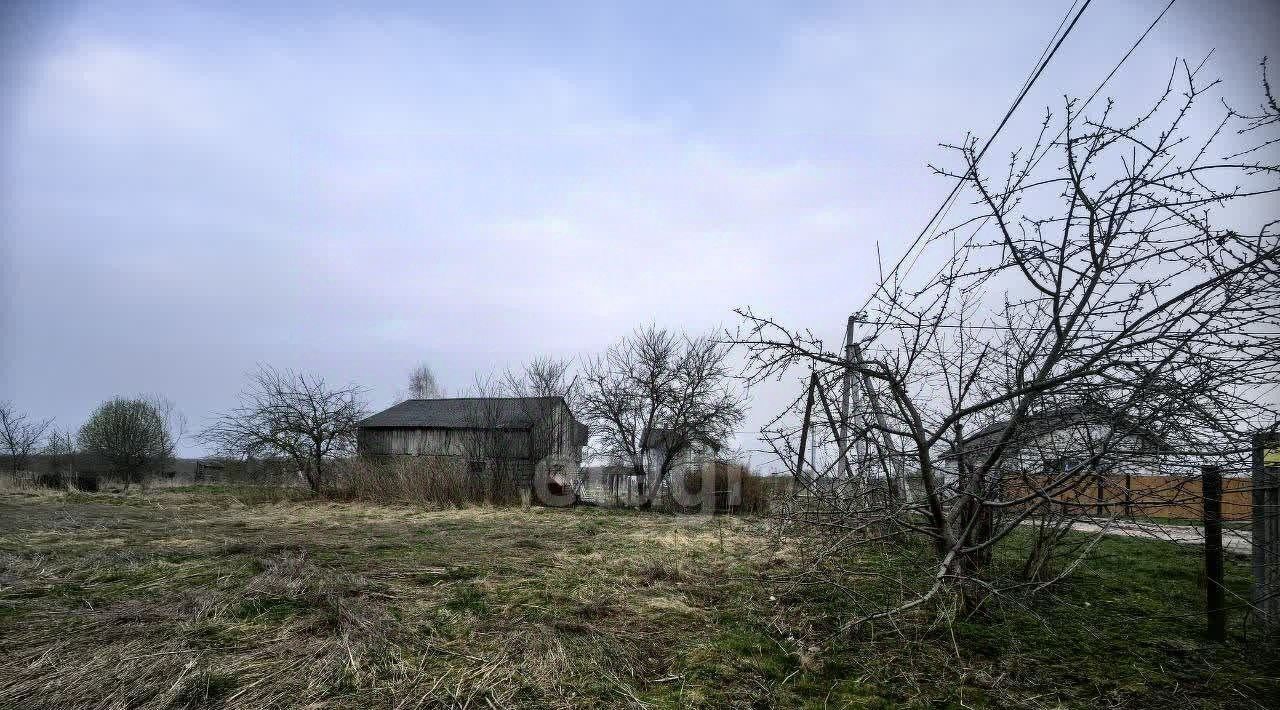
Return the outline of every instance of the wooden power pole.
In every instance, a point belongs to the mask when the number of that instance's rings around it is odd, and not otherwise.
[[[854,339],[857,316],[851,314],[847,321],[844,343],[844,354],[845,364],[842,381],[840,420],[838,430],[839,435],[837,443],[837,449],[840,453],[839,469],[842,476],[847,478],[851,472],[848,463],[848,445],[852,398],[855,390],[855,374],[852,364],[854,360],[855,346]]]
[[[905,473],[905,462],[897,454],[884,412],[870,378],[864,371],[859,378],[854,365],[862,363],[861,345],[856,341],[855,330],[859,314],[851,314],[847,321],[845,335],[845,365],[842,385],[841,418],[838,434],[837,448],[841,455],[841,471],[848,476],[847,451],[850,420],[864,415],[863,401],[869,404],[881,434],[885,454],[890,460],[882,463],[890,496],[896,495],[896,485],[902,485],[902,492],[909,497],[910,492]],[[858,460],[865,460],[865,449],[869,432],[858,431]]]

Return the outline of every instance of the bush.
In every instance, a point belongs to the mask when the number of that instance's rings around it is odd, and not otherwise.
[[[785,482],[775,477],[757,475],[752,473],[749,467],[743,465],[723,462],[715,464],[715,473],[716,511],[747,514],[762,514],[767,512],[772,499],[785,492]],[[689,494],[697,494],[702,491],[703,479],[700,472],[685,477],[680,481],[673,478],[669,485],[676,486],[682,485]],[[737,489],[736,502],[732,494],[735,482]]]
[[[341,462],[338,467],[338,492],[355,499],[382,502],[402,502],[460,508],[473,504],[517,505],[521,503],[520,491],[529,487],[524,465],[514,462],[488,461],[484,472],[471,472],[462,458],[445,456],[401,456],[382,459],[360,458]]]
[[[97,474],[85,472],[76,473],[20,471],[15,474],[8,472],[0,472],[0,490],[27,491],[38,489],[45,489],[66,491],[73,488],[80,491],[95,492],[99,490],[99,478]]]
[[[768,512],[773,501],[779,500],[787,495],[790,489],[790,477],[758,475],[746,468],[741,481],[741,494],[740,503],[736,512],[751,514],[764,514]]]

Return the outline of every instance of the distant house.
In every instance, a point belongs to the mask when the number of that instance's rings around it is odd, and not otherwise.
[[[1058,501],[1074,501],[1101,514],[1110,506],[1121,506],[1126,513],[1138,508],[1152,510],[1186,496],[1185,482],[1167,475],[1178,468],[1166,464],[1168,444],[1149,428],[1102,406],[1070,406],[1026,414],[1007,438],[993,471],[1007,498],[1014,498],[1053,484],[1052,496]],[[954,493],[959,483],[961,461],[969,471],[981,466],[1004,436],[1010,422],[1002,420],[990,424],[965,437],[961,448],[950,447],[938,461],[936,473]],[[1065,489],[1054,482],[1067,482]]]
[[[1165,445],[1149,428],[1141,426],[1102,407],[1071,406],[1025,415],[1007,440],[1001,456],[1002,469],[1019,473],[1053,475],[1085,465],[1092,469],[1105,469],[1118,464],[1129,469],[1131,473],[1157,474],[1159,466],[1159,452]],[[1001,420],[984,427],[965,437],[962,448],[964,461],[972,466],[980,465],[1000,440],[1008,425],[1008,420]],[[955,465],[959,452],[953,447],[943,454],[943,460]]]
[[[577,474],[588,435],[587,427],[576,420],[562,397],[501,397],[497,398],[452,398],[407,400],[362,420],[358,426],[358,454],[369,457],[416,456],[446,457],[461,463],[470,474],[480,475],[500,473],[524,481],[530,480],[538,466],[544,466],[553,478],[567,481]]]
[[[699,474],[706,463],[715,461],[721,449],[721,444],[707,437],[695,436],[688,439],[668,429],[652,429],[643,440],[643,457],[647,474],[656,475],[665,460],[670,457],[668,471],[673,478],[678,478],[695,473]]]
[[[590,467],[582,473],[582,499],[604,506],[632,506],[651,498],[654,505],[663,509],[685,509],[694,504],[677,497],[679,491],[701,491],[705,473],[710,472],[717,477],[718,485],[724,486],[732,473],[738,481],[745,470],[742,466],[721,460],[722,445],[708,437],[696,436],[687,440],[668,429],[653,429],[643,438],[641,456],[644,475],[649,478],[643,482],[633,466],[616,464]],[[668,474],[653,488],[665,460]]]

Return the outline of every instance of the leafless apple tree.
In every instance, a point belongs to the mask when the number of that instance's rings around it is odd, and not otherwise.
[[[730,439],[745,416],[745,395],[741,392],[728,359],[729,347],[708,336],[691,336],[648,325],[609,347],[605,353],[584,362],[581,410],[602,459],[630,468],[637,481],[643,507],[649,507],[682,451],[698,440],[722,442]],[[660,438],[665,445],[659,448],[649,446]],[[656,460],[649,460],[657,452]]]
[[[354,453],[358,422],[365,417],[367,410],[363,389],[355,385],[331,386],[320,376],[262,366],[248,375],[249,383],[240,395],[240,406],[218,416],[214,423],[200,434],[201,441],[230,458],[282,458],[291,462],[313,492],[321,492],[329,483],[330,464],[334,459]]]
[[[847,626],[946,599],[970,607],[991,593],[1017,586],[1036,590],[1068,573],[1093,543],[1064,531],[1087,516],[1103,528],[1125,514],[1142,516],[1104,491],[1142,471],[1186,482],[1206,464],[1247,471],[1249,433],[1278,422],[1276,387],[1280,379],[1280,238],[1276,234],[1280,113],[1264,74],[1263,107],[1251,113],[1234,110],[1209,97],[1216,83],[1201,80],[1202,69],[1180,61],[1153,105],[1125,120],[1110,101],[1090,111],[1076,99],[1046,114],[1037,140],[1013,154],[994,176],[981,165],[975,138],[948,147],[958,166],[934,168],[942,176],[961,181],[972,202],[922,239],[910,261],[883,274],[866,306],[857,312],[858,336],[848,349],[830,349],[812,335],[745,308],[734,341],[747,349],[754,381],[802,370],[813,385],[766,429],[775,454],[790,463],[797,485],[779,520],[788,533],[804,537],[814,554],[813,580],[858,602]],[[864,601],[839,577],[861,575],[854,547],[878,540],[918,551],[924,562],[904,575],[900,604]],[[824,461],[802,463],[801,421],[825,451]],[[995,565],[991,553],[998,548],[1022,556],[1021,565]],[[844,383],[852,383],[849,409],[843,408]]]
[[[547,356],[538,356],[526,364],[519,371],[508,371],[503,378],[503,387],[511,396],[525,398],[564,398],[571,412],[577,413],[581,407],[583,390],[580,378],[574,371],[574,360]]]
[[[490,502],[510,502],[521,495],[530,495],[538,485],[551,485],[551,490],[538,492],[542,501],[566,504],[574,499],[574,493],[566,487],[573,482],[559,474],[552,483],[537,480],[537,467],[548,468],[544,473],[566,472],[577,467],[570,464],[572,446],[566,447],[570,426],[559,403],[562,399],[574,415],[582,393],[571,361],[541,355],[518,370],[511,370],[501,375],[476,375],[468,394],[466,422],[469,433],[462,440],[462,453],[467,462],[469,484],[482,487],[475,496]],[[530,460],[538,462],[532,470],[528,468]]]
[[[545,503],[556,505],[566,505],[576,500],[586,481],[586,469],[581,466],[578,443],[585,443],[586,433],[573,422],[581,423],[583,406],[583,388],[573,360],[544,355],[536,357],[517,371],[509,370],[503,378],[503,390],[517,399],[528,421],[539,423],[530,432],[532,446],[539,452],[544,452],[543,471],[535,470],[533,480],[534,495]],[[565,418],[559,404],[562,399],[573,421]],[[578,472],[576,476],[569,475],[573,470]]]
[[[75,434],[71,431],[52,429],[47,436],[42,452],[48,463],[49,480],[58,485],[75,480],[75,468],[78,446]]]

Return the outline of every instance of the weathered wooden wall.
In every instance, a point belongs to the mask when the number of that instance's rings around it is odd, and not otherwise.
[[[491,430],[412,428],[375,428],[360,430],[358,446],[361,454],[374,455],[413,455],[454,456],[477,459],[495,458],[514,459],[529,459],[532,453],[530,432],[523,430]]]

